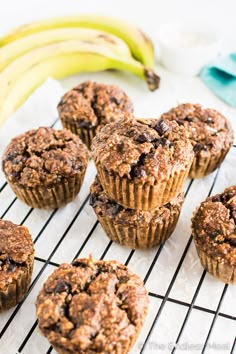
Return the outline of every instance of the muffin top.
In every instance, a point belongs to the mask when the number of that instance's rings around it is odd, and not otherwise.
[[[131,226],[144,227],[150,224],[163,223],[167,220],[169,220],[170,216],[174,214],[179,212],[182,206],[184,199],[184,193],[182,192],[175,198],[169,203],[165,205],[149,211],[134,209],[125,208],[114,201],[110,199],[104,191],[101,185],[98,177],[96,176],[95,180],[90,189],[91,193],[90,204],[96,211],[97,214],[103,217],[107,217],[111,218],[113,223],[117,224],[121,224],[124,226]]]
[[[11,222],[0,219],[0,290],[4,289],[8,284],[13,282],[17,278],[23,267],[27,267],[26,263],[29,257],[34,254],[34,248],[32,239],[27,228],[23,226],[16,225]]]
[[[152,119],[135,119],[131,114],[126,114],[124,117],[117,121],[106,125],[96,136],[93,141],[92,148],[92,156],[96,164],[99,164],[110,173],[133,180],[138,183],[141,181],[147,181],[151,184],[155,184],[156,180],[163,179],[177,172],[177,173],[191,165],[193,157],[192,147],[184,128],[173,121],[168,121]]]
[[[205,109],[199,104],[184,103],[177,106],[161,116],[161,119],[175,120],[180,125],[184,127],[189,133],[189,137],[193,146],[195,154],[199,154],[203,155],[210,151],[212,154],[217,153],[222,150],[227,149],[233,144],[233,133],[229,121],[222,114],[215,110],[207,108]]]
[[[193,236],[198,246],[210,256],[227,263],[236,266],[236,186],[231,186],[222,193],[208,198],[203,202],[193,216],[192,223]]]
[[[88,152],[86,147],[82,142],[79,137],[67,130],[56,130],[46,127],[42,127],[35,130],[31,130],[14,138],[7,147],[3,156],[2,164],[7,180],[11,183],[16,183],[20,186],[29,188],[43,185],[49,187],[79,172],[86,167],[88,159]]]
[[[58,110],[60,118],[65,121],[77,123],[80,128],[91,129],[98,126],[102,126],[121,117],[124,112],[133,112],[133,106],[129,98],[118,86],[108,85],[100,83],[85,81],[72,89],[64,95],[58,105]]]
[[[122,352],[122,342],[130,342],[140,328],[146,315],[148,303],[148,297],[142,281],[138,276],[128,271],[127,267],[116,261],[95,261],[91,257],[88,259],[75,259],[72,264],[62,264],[48,279],[44,285],[37,298],[36,304],[40,330],[49,340],[52,344],[62,348],[66,348],[68,353],[105,353]],[[116,351],[117,347],[120,351]]]

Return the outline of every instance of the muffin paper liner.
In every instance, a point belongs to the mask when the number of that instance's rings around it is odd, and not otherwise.
[[[202,157],[198,155],[195,156],[189,172],[189,177],[192,178],[200,178],[205,176],[216,170],[224,159],[228,152],[230,148],[230,146],[229,146],[226,151],[221,151],[216,155],[211,156],[210,152],[208,157]]]
[[[9,183],[10,186],[18,198],[30,206],[34,208],[47,209],[54,209],[59,207],[64,204],[68,203],[76,197],[79,192],[85,175],[86,167],[84,167],[79,174],[72,176],[52,187],[41,186],[33,188],[24,189],[23,187],[20,187],[15,184]]]
[[[79,136],[80,138],[83,142],[88,148],[90,150],[92,142],[93,139],[96,134],[96,127],[90,129],[80,128],[77,123],[72,122],[68,122],[63,120],[62,121],[63,128],[65,128],[69,130],[73,133]]]
[[[221,262],[215,258],[210,257],[206,252],[201,250],[195,243],[198,255],[200,259],[202,266],[212,275],[225,283],[230,284],[236,284],[236,267],[232,265],[222,262]]]
[[[115,200],[118,203],[126,208],[146,210],[151,210],[168,203],[180,192],[185,181],[188,175],[190,166],[188,164],[186,168],[179,172],[175,172],[168,179],[159,181],[155,184],[151,185],[148,183],[135,183],[127,178],[109,174],[102,166],[99,162],[96,166],[100,181],[104,190],[110,198]]]
[[[122,245],[127,246],[134,249],[139,248],[149,248],[157,246],[163,243],[170,237],[174,230],[179,217],[181,208],[180,207],[178,212],[176,211],[169,216],[171,217],[167,220],[160,220],[155,223],[151,222],[145,226],[139,227],[136,225],[125,225],[121,223],[114,223],[112,219],[109,217],[97,215],[99,221],[102,227],[108,236],[111,240],[117,242]],[[95,212],[96,214],[96,208],[94,208]]]
[[[19,303],[23,298],[27,292],[31,282],[32,273],[33,269],[34,258],[34,254],[30,255],[32,256],[29,256],[27,261],[26,262],[26,266],[22,267],[23,271],[16,280],[11,283],[7,286],[5,290],[0,290],[0,312],[7,310],[13,307]]]

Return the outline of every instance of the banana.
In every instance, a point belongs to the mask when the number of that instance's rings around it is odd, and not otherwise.
[[[116,69],[128,71],[146,80],[150,90],[155,90],[159,84],[159,77],[150,69],[145,68],[141,63],[132,58],[123,58],[116,55],[107,47],[89,43],[81,41],[70,40],[61,42],[32,50],[32,51],[18,58],[6,67],[6,68],[0,75],[1,88],[0,97],[0,124],[2,124],[26,99],[49,75],[57,79],[80,72],[92,71],[99,71],[109,69]]]
[[[0,72],[10,63],[15,59],[20,56],[36,48],[43,47],[52,43],[60,42],[68,40],[82,40],[92,44],[96,44],[108,47],[114,54],[129,58],[131,57],[131,53],[129,48],[125,42],[119,38],[113,35],[106,32],[93,29],[81,28],[76,28],[73,27],[69,28],[63,28],[48,30],[42,32],[34,33],[30,35],[20,38],[18,40],[11,42],[0,49]]]
[[[0,39],[0,46],[4,46],[18,39],[34,33],[56,28],[77,27],[86,27],[105,31],[113,34],[125,41],[128,45],[134,58],[150,69],[154,67],[154,49],[151,41],[141,30],[125,21],[119,19],[93,14],[82,14],[80,15],[76,15],[53,18],[39,21],[23,25],[10,32]]]

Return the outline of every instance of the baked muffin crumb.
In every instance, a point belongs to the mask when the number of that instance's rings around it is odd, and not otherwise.
[[[23,297],[26,293],[30,284],[33,267],[34,255],[34,248],[32,239],[27,228],[23,226],[19,226],[9,221],[0,219],[0,312],[8,309],[14,306],[21,301]]]
[[[59,116],[64,127],[71,130],[75,134],[79,135],[83,142],[90,148],[93,138],[101,127],[120,118],[126,112],[133,112],[133,106],[131,101],[127,95],[118,86],[88,81],[85,81],[67,92],[62,98],[58,105]]]
[[[88,160],[88,151],[86,147],[79,138],[68,130],[57,130],[47,127],[40,127],[40,128],[29,131],[16,137],[10,142],[5,151],[2,160],[2,165],[7,181],[17,197],[32,207],[47,209],[57,208],[73,200],[79,192],[87,166]]]
[[[87,259],[75,259],[72,264],[62,264],[47,280],[37,298],[36,304],[40,330],[59,353],[108,353],[112,354],[119,353],[128,353],[140,330],[147,312],[148,296],[140,278],[134,274],[128,271],[127,267],[115,261],[95,261],[91,257]]]
[[[192,225],[193,235],[197,250],[204,267],[212,273],[215,276],[228,283],[236,283],[236,186],[231,186],[222,193],[208,198],[202,203],[195,213],[192,220]],[[208,269],[214,261],[215,263],[214,269]],[[206,263],[206,259],[208,256],[208,266]]]
[[[204,108],[199,104],[183,103],[165,113],[161,117],[161,119],[176,121],[179,125],[184,127],[189,134],[189,137],[192,144],[195,156],[190,170],[189,175],[192,178],[200,178],[214,171],[221,163],[225,157],[233,143],[233,132],[230,124],[226,117],[216,110],[208,108]]]

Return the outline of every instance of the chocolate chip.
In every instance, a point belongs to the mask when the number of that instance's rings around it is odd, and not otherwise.
[[[68,304],[64,303],[61,307],[60,309],[61,315],[66,317],[69,318],[69,308]]]
[[[89,129],[91,128],[91,123],[86,121],[81,121],[79,124],[79,126],[80,128]]]
[[[218,195],[216,195],[211,198],[212,202],[221,202],[221,197],[218,193]]]
[[[160,135],[162,135],[169,130],[169,127],[164,120],[162,120],[158,121],[158,122],[154,128],[158,133]]]
[[[114,216],[118,214],[122,209],[123,208],[119,205],[117,204],[113,204],[111,203],[107,205],[107,211],[108,215],[110,215]]]
[[[192,117],[188,116],[184,119],[189,122],[193,122],[194,121],[194,117]]]
[[[139,158],[138,164],[140,165],[144,165],[145,163],[145,159],[147,155],[146,153],[142,153]]]
[[[223,193],[221,196],[221,201],[223,204],[227,203],[230,198],[226,193]]]
[[[142,133],[144,134],[141,134],[136,137],[135,136],[135,141],[140,142],[138,143],[151,142],[152,140],[152,139],[150,135],[146,133]]]
[[[230,244],[231,245],[236,247],[236,234],[232,234],[227,236],[227,240]]]
[[[183,126],[184,125],[184,121],[180,120],[181,119],[176,119],[176,121],[178,124]]]
[[[160,139],[155,139],[153,142],[155,147],[157,148],[159,145],[166,146],[170,147],[173,146],[173,142],[172,144],[168,139],[164,138],[158,138]]]
[[[121,276],[120,278],[119,276],[119,281],[120,283],[124,283],[128,282],[129,278],[128,276]]]
[[[130,175],[133,179],[135,177],[139,178],[147,176],[146,175],[146,171],[141,167],[136,165],[131,167]]]
[[[206,150],[206,146],[200,143],[198,143],[194,145],[193,150],[195,153],[198,153],[203,150]]]
[[[7,272],[13,272],[17,267],[17,265],[13,263],[10,263],[7,267]]]
[[[76,267],[85,268],[87,268],[87,264],[80,261],[75,260],[75,261],[72,262],[72,265]]]
[[[110,96],[110,102],[117,104],[115,105],[120,105],[121,102],[122,101],[117,98],[112,96],[111,98]]]
[[[229,241],[230,245],[236,247],[236,239],[232,239],[230,240]]]
[[[210,234],[209,232],[209,236],[211,239],[215,239],[219,234],[220,236],[221,230],[211,230]]]
[[[69,292],[70,288],[70,285],[63,281],[59,281],[56,286],[54,290],[55,293]]]
[[[135,129],[130,129],[132,130],[128,130],[126,134],[127,137],[134,137],[136,133]]]
[[[120,142],[122,143],[117,144],[117,147],[116,145],[117,152],[122,153],[123,153],[124,149],[124,142]]]

